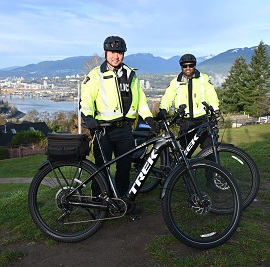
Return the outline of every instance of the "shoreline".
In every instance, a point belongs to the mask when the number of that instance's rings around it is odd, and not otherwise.
[[[18,111],[16,113],[9,117],[7,117],[7,121],[9,119],[18,119],[18,120],[22,118],[26,115],[24,112]]]

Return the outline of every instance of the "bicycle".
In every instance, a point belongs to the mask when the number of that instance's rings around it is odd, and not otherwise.
[[[184,154],[189,157],[193,154],[199,145],[201,136],[203,132],[207,132],[211,139],[212,146],[205,148],[194,156],[198,158],[207,158],[209,157],[214,158],[217,163],[229,170],[238,184],[241,192],[243,203],[243,209],[246,209],[254,200],[258,192],[260,184],[260,175],[256,163],[248,153],[232,144],[219,142],[218,127],[218,123],[216,115],[212,107],[205,102],[203,102],[208,120],[207,122],[188,131],[181,134],[177,137],[178,141],[188,133],[195,133],[189,144],[187,144]],[[173,159],[170,155],[169,149],[166,147],[160,157],[160,163],[154,167],[146,185],[141,189],[141,193],[147,193],[163,183],[167,175],[174,166]],[[134,159],[133,172],[137,173],[137,170],[144,161],[144,157],[147,155],[146,150],[140,157],[140,164],[138,158]],[[146,138],[150,138],[142,131],[135,131],[135,137],[140,136]],[[184,124],[186,115],[183,111],[179,116],[179,120]]]
[[[28,204],[31,217],[40,230],[51,238],[61,242],[77,242],[85,239],[96,233],[102,226],[105,221],[122,217],[128,213],[128,209],[133,204],[150,172],[165,147],[170,147],[177,165],[169,175],[161,191],[161,202],[162,212],[166,225],[174,237],[188,246],[203,249],[214,248],[226,242],[236,230],[240,221],[242,205],[241,200],[241,194],[235,181],[227,171],[216,163],[202,159],[187,159],[173,134],[168,127],[169,122],[163,122],[164,130],[164,135],[154,137],[141,144],[122,155],[109,161],[103,155],[104,165],[99,168],[83,156],[77,160],[70,160],[58,161],[58,152],[56,160],[47,160],[41,164],[37,173],[31,182],[28,195]],[[109,167],[119,159],[153,144],[152,149],[125,198],[119,198]],[[207,186],[205,174],[207,170],[211,172],[227,185],[226,189],[217,187],[214,189]],[[106,126],[101,125],[101,129],[95,129],[97,141],[102,151],[99,140]],[[95,190],[91,187],[95,183]]]

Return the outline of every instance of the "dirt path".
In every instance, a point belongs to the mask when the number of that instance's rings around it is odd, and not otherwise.
[[[16,177],[14,178],[0,178],[0,183],[29,183],[31,182],[33,178],[20,177]]]
[[[133,221],[127,218],[114,223],[106,224],[93,236],[81,242],[72,244],[66,243],[58,243],[53,246],[48,246],[43,242],[33,243],[22,243],[11,245],[7,245],[1,246],[3,250],[23,251],[27,255],[12,265],[20,267],[48,267],[60,266],[77,267],[91,266],[96,267],[124,267],[129,266],[133,267],[152,266],[168,266],[163,264],[159,265],[146,251],[146,246],[152,242],[156,236],[170,233],[166,228],[161,212],[153,215],[143,214],[140,220]],[[179,242],[177,248],[182,255],[196,253],[200,253],[201,251],[187,247]]]
[[[143,212],[140,220],[132,221],[127,217],[109,222],[105,222],[104,226],[93,236],[83,241],[76,243],[56,243],[50,246],[42,241],[28,243],[22,242],[15,244],[0,244],[0,251],[8,251],[24,252],[25,256],[13,264],[14,267],[56,267],[60,266],[69,267],[155,267],[172,267],[172,265],[166,262],[159,262],[145,249],[154,241],[156,236],[171,234],[166,226],[162,216],[161,209],[153,214]],[[175,244],[171,244],[165,247],[180,257],[184,257],[206,253],[207,251],[190,248],[177,241]],[[16,183],[21,182],[29,182],[29,179],[20,178],[8,179],[1,178],[0,182],[12,182]],[[269,211],[269,206],[265,207],[260,199],[256,199],[251,206],[258,208],[263,207],[265,211]],[[262,188],[269,188],[269,183],[263,183]],[[4,236],[8,239],[4,234],[0,228],[0,235]],[[267,262],[264,267],[270,267]]]
[[[83,241],[76,243],[56,243],[52,247],[41,241],[36,243],[34,242],[29,243],[23,242],[15,244],[0,244],[0,250],[18,251],[24,252],[25,256],[11,266],[30,267],[52,267],[56,266],[75,267],[124,267],[129,266],[133,267],[156,266],[170,266],[163,263],[159,265],[146,250],[147,245],[151,244],[158,235],[171,234],[164,223],[161,210],[154,214],[150,214],[143,212],[140,219],[133,221],[127,217],[109,223],[105,222],[104,226],[93,236]],[[196,253],[201,253],[202,251],[190,248],[177,241],[177,251],[179,251],[179,255],[184,255]],[[0,183],[29,183],[33,178],[1,178]]]

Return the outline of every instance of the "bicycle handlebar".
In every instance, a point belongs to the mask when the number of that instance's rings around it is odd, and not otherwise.
[[[185,111],[186,106],[187,108],[186,104],[181,104],[178,109],[177,109],[172,117],[168,122],[169,126],[170,125],[176,122],[176,120],[180,118],[181,119],[182,119],[187,115]]]
[[[179,124],[182,124],[184,120],[188,113],[185,112],[186,104],[181,104],[174,114],[170,116],[170,119],[167,115],[167,125],[170,126],[176,122]],[[205,111],[209,122],[214,123],[212,124],[217,125],[218,123],[217,117],[219,116],[219,113],[216,112],[213,107],[204,101],[201,103],[204,105],[204,109]],[[161,124],[160,127],[162,128]],[[164,123],[164,121],[161,122]]]
[[[211,115],[215,114],[215,112],[213,106],[210,105],[204,101],[201,103],[205,106],[204,109],[205,110],[207,115]]]

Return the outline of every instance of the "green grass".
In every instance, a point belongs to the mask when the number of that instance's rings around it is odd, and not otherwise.
[[[229,129],[225,132],[224,141],[233,143],[242,148],[253,157],[257,164],[260,172],[262,185],[258,194],[260,205],[251,205],[243,214],[239,229],[228,242],[221,246],[210,250],[196,250],[186,247],[178,242],[172,235],[158,236],[151,242],[147,245],[146,250],[156,264],[154,266],[213,266],[215,267],[220,266],[224,267],[229,266],[243,266],[247,267],[262,266],[266,263],[270,264],[270,254],[269,250],[270,238],[269,232],[270,218],[269,214],[270,208],[270,196],[269,192],[270,172],[270,124],[248,126],[235,129]],[[27,205],[28,184],[1,184],[0,189],[0,244],[4,244],[22,241],[45,241],[49,245],[54,245],[55,242],[45,237],[37,228],[34,224],[30,216]],[[19,177],[33,177],[37,171],[38,167],[47,156],[41,155],[0,161],[0,178]],[[160,209],[159,190],[156,190],[148,194],[139,195],[138,202],[144,209],[148,213],[154,213]],[[0,251],[0,267],[10,266],[15,261],[24,256],[22,252],[18,251],[4,251]],[[117,222],[123,224],[124,220],[110,222],[117,227]],[[180,250],[183,249],[190,251],[187,255]]]
[[[24,256],[24,254],[23,252],[11,251],[4,251],[0,253],[0,267],[6,267],[10,266],[10,264],[14,262],[18,259],[18,260]]]
[[[159,262],[164,264],[159,266],[181,266],[190,267],[197,266],[201,267],[208,266],[236,267],[241,266],[253,267],[258,266],[264,266],[263,263],[269,263],[270,259],[269,246],[270,238],[268,231],[270,221],[269,216],[267,213],[259,209],[250,208],[244,212],[242,218],[238,232],[226,243],[219,247],[210,250],[198,251],[191,256],[183,256],[181,252],[181,248],[178,248],[178,242],[170,235],[156,237],[155,241],[151,243],[147,246],[147,251],[154,255],[155,259]]]
[[[2,178],[23,177],[34,177],[38,170],[39,165],[44,161],[47,159],[46,155],[37,155],[35,156],[31,156],[20,158],[16,158],[4,160],[0,160],[0,179]],[[88,158],[92,158],[91,154]]]
[[[224,133],[224,129],[220,129],[220,137],[224,134],[223,141],[235,144],[236,146],[243,147],[247,146],[252,143],[256,142],[265,141],[267,140],[270,141],[270,125],[268,124],[255,124],[253,125],[236,128],[227,128]]]
[[[29,240],[39,238],[42,236],[36,228],[32,220],[28,211],[27,202],[27,197],[29,185],[27,184],[1,184],[0,193],[0,214],[3,216],[0,216],[0,224],[2,228],[7,230],[11,229],[11,233],[15,234],[12,239],[8,240],[8,242],[14,242],[18,240]]]
[[[0,178],[7,177],[5,178],[16,177],[33,177],[37,171],[38,166],[45,160],[46,160],[46,156],[44,155],[38,155],[34,156],[30,156],[21,158],[17,158],[5,160],[1,160],[0,163]]]

